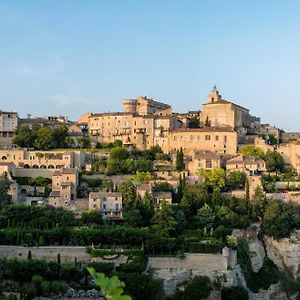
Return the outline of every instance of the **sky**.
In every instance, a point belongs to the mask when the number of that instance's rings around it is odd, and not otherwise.
[[[296,0],[171,0],[27,0],[0,0],[0,110],[17,111],[21,116],[66,115],[75,120],[86,112],[122,111],[122,99],[147,96],[171,105],[176,113],[200,109],[215,84],[223,98],[248,108],[251,114],[261,117],[262,123],[269,123],[289,131],[300,131],[299,113],[300,105],[300,1]]]

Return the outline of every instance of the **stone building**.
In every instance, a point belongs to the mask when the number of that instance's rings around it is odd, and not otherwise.
[[[200,118],[203,125],[208,121],[210,122],[210,126],[217,127],[231,127],[235,129],[246,128],[251,128],[251,117],[248,109],[233,103],[227,100],[222,99],[222,97],[215,86],[208,97],[208,102],[202,106],[202,110]]]
[[[239,155],[239,156],[233,158],[228,160],[226,163],[226,169],[229,171],[237,171],[246,172],[252,175],[253,174],[260,174],[266,171],[266,166],[265,161],[259,158],[252,156]]]
[[[63,151],[65,150],[42,151],[38,150],[34,151],[29,151],[25,149],[17,148],[7,150],[0,150],[0,162],[14,162],[17,168],[22,168],[31,169],[29,168],[38,169],[51,169],[70,168],[77,167],[81,168],[85,162],[85,154],[81,151]]]
[[[237,150],[237,132],[233,128],[229,127],[207,127],[203,128],[196,128],[190,129],[186,128],[182,128],[170,131],[169,138],[169,150],[168,152],[180,150],[181,147],[185,155],[193,155],[194,152],[202,150],[211,151],[218,154],[235,155]]]
[[[148,98],[145,96],[143,97],[139,97],[136,99],[127,99],[123,100],[123,111],[126,113],[136,113],[139,115],[150,115],[158,112],[166,114],[171,114],[171,106]]]
[[[198,151],[193,154],[187,161],[186,165],[186,169],[188,170],[190,176],[196,176],[199,170],[199,169],[210,170],[217,167],[221,167],[223,164],[224,157],[223,156],[212,151],[202,150],[203,151]]]
[[[52,178],[52,190],[49,196],[48,200],[50,205],[57,207],[67,207],[71,205],[72,201],[76,200],[77,193],[76,190],[79,182],[77,169],[71,168],[64,168],[54,172]]]
[[[170,130],[172,130],[181,126],[181,122],[178,121],[177,115],[173,114],[169,105],[157,102],[151,99],[141,98],[131,100],[124,100],[124,112],[92,114],[88,119],[88,124],[89,134],[95,142],[108,143],[113,142],[116,140],[121,140],[123,145],[135,147],[143,150],[148,149],[155,145],[159,145],[166,153],[168,150],[168,138]]]
[[[122,205],[122,194],[117,192],[91,192],[89,195],[89,209],[92,210],[100,210],[103,216],[103,218],[114,219],[121,219],[123,218],[122,211],[123,210]]]
[[[15,134],[15,132],[18,126],[18,120],[19,120],[17,112],[5,112],[0,110],[0,146],[1,148],[5,148],[10,145],[12,144],[12,140]]]

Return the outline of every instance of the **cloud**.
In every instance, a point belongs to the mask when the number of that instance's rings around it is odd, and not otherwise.
[[[26,64],[22,66],[15,68],[10,68],[10,71],[14,73],[19,75],[30,76],[37,76],[39,77],[55,73],[57,73],[61,72],[65,70],[65,65],[64,61],[61,56],[57,54],[53,54],[53,61],[51,65],[47,67],[43,68],[38,68],[30,66]]]
[[[64,95],[50,95],[49,97],[50,101],[52,101],[54,105],[60,108],[73,107],[73,106],[84,105],[91,103],[91,99],[90,99],[87,97],[78,96]]]

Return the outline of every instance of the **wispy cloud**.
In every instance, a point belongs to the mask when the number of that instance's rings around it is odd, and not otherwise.
[[[57,54],[54,54],[52,63],[48,66],[43,68],[39,67],[34,67],[27,64],[17,67],[9,68],[11,72],[12,72],[19,75],[30,76],[44,76],[49,74],[56,73],[64,71],[65,67],[65,63],[62,57]]]
[[[84,105],[90,103],[91,103],[91,99],[87,97],[80,96],[64,95],[50,95],[49,97],[50,101],[52,101],[54,105],[60,108],[64,108],[76,106],[80,105]]]

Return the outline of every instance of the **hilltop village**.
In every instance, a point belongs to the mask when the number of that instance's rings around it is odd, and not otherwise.
[[[123,100],[123,112],[97,112],[85,113],[76,122],[62,116],[20,117],[17,112],[0,111],[0,204],[1,208],[0,229],[0,252],[4,258],[3,290],[16,292],[27,297],[61,295],[65,293],[72,298],[82,286],[87,287],[87,275],[82,266],[89,264],[107,275],[116,274],[126,283],[126,291],[136,299],[238,299],[281,299],[300,294],[296,279],[300,273],[300,257],[295,254],[300,247],[299,227],[300,177],[300,133],[289,132],[261,122],[260,118],[251,115],[249,109],[224,99],[215,86],[200,110],[176,114],[170,105],[145,97]],[[32,260],[41,260],[45,270],[51,268],[49,261],[57,260],[61,272],[45,272],[30,264]],[[19,270],[29,267],[32,276],[24,277],[12,264],[18,264]]]

